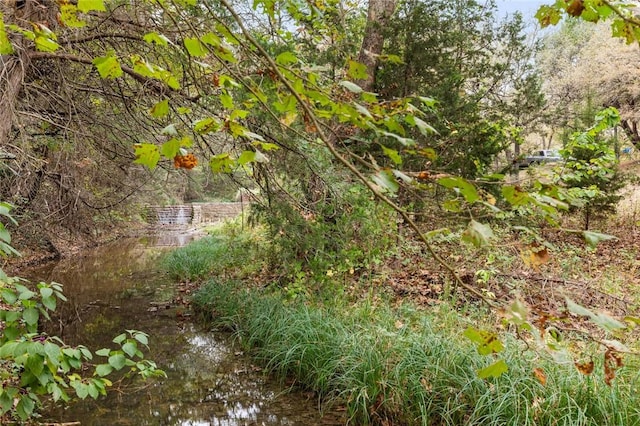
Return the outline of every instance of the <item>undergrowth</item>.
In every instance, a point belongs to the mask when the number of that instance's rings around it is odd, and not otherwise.
[[[214,274],[219,277],[227,279],[246,277],[259,271],[262,266],[258,253],[261,247],[260,233],[256,231],[250,233],[241,231],[238,223],[230,222],[210,230],[211,235],[195,241],[186,246],[181,247],[166,254],[160,261],[161,268],[174,278],[180,281],[195,281],[204,279]]]
[[[317,393],[325,410],[345,407],[349,424],[444,425],[585,425],[640,425],[640,398],[637,391],[640,377],[638,360],[628,357],[610,387],[605,384],[601,355],[585,352],[581,355],[596,362],[595,372],[588,376],[580,373],[571,361],[559,362],[546,353],[527,348],[523,342],[506,333],[500,337],[506,348],[500,355],[510,369],[498,378],[480,379],[477,373],[497,360],[492,356],[479,355],[473,343],[462,335],[468,327],[495,329],[495,320],[476,306],[448,301],[440,294],[430,294],[431,307],[421,309],[405,295],[402,303],[387,301],[382,294],[384,276],[411,282],[423,280],[416,288],[425,289],[434,277],[417,259],[423,257],[419,250],[406,258],[398,271],[382,269],[383,274],[371,279],[372,269],[368,267],[366,291],[359,287],[356,262],[347,262],[344,268],[335,266],[343,261],[327,259],[307,271],[274,275],[289,278],[287,282],[274,281],[273,285],[252,285],[269,264],[270,244],[278,244],[259,231],[241,232],[233,225],[217,229],[214,235],[175,251],[164,259],[165,268],[178,279],[206,281],[194,297],[193,304],[206,319],[216,326],[234,331],[240,343],[271,373]],[[481,286],[493,282],[504,267],[514,271],[514,253],[489,250],[477,259],[489,273]],[[454,255],[467,254],[447,245]],[[573,261],[568,253],[559,260]],[[293,267],[282,264],[281,271]]]
[[[537,353],[526,351],[520,342],[506,337],[506,349],[502,355],[510,370],[498,378],[484,380],[477,378],[477,371],[491,363],[493,358],[479,355],[462,333],[470,321],[445,304],[428,314],[406,305],[394,310],[386,303],[360,303],[356,306],[335,304],[331,307],[284,303],[279,295],[246,289],[239,283],[224,283],[210,279],[195,296],[194,303],[214,324],[234,330],[240,342],[271,372],[282,378],[294,378],[301,385],[318,393],[327,408],[337,405],[345,405],[351,424],[456,425],[640,425],[640,399],[636,387],[640,378],[637,368],[624,367],[611,388],[605,385],[600,374],[585,377],[570,364],[560,364]],[[545,384],[533,373],[536,368],[545,373]]]

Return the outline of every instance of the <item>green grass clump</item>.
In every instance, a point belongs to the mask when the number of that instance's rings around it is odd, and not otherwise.
[[[161,267],[175,279],[183,281],[187,280],[192,281],[200,280],[214,275],[226,279],[243,277],[260,269],[261,263],[254,260],[259,257],[255,254],[260,250],[259,238],[256,238],[257,232],[234,232],[235,227],[218,228],[214,234],[195,241],[183,247],[178,248],[170,252],[160,260]]]
[[[210,280],[195,296],[194,303],[213,323],[234,329],[239,339],[268,370],[283,378],[294,377],[298,383],[317,392],[328,408],[335,404],[345,405],[351,424],[462,425],[560,425],[573,426],[640,425],[640,398],[636,389],[639,383],[638,369],[624,367],[611,388],[604,384],[601,372],[592,376],[583,376],[570,364],[560,364],[523,349],[519,342],[506,338],[506,349],[501,355],[509,365],[509,371],[496,379],[481,380],[476,372],[493,362],[494,358],[479,355],[471,343],[461,335],[470,322],[453,310],[442,307],[429,314],[417,311],[408,305],[395,310],[384,304],[361,303],[357,306],[341,306],[323,307],[284,303],[278,295],[242,288],[240,284],[226,283]],[[548,381],[543,385],[533,374],[534,368],[542,368]]]

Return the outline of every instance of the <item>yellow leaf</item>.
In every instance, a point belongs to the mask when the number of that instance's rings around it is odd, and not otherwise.
[[[533,243],[526,248],[520,251],[521,257],[526,266],[531,268],[537,271],[541,265],[548,263],[550,260],[550,255],[546,247],[540,245],[536,243]]]
[[[284,117],[280,118],[280,122],[284,125],[286,126],[290,126],[296,119],[298,115],[299,114],[297,114],[293,112],[288,112]]]

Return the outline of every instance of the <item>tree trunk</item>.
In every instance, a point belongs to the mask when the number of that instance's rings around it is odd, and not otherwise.
[[[384,45],[384,29],[393,13],[396,6],[396,0],[369,0],[367,22],[363,39],[358,59],[358,61],[366,66],[368,77],[364,79],[356,82],[364,91],[373,91],[375,80],[375,75],[378,63],[378,57],[382,53]]]
[[[25,72],[29,65],[29,60],[28,55],[23,53],[20,57],[5,55],[0,57],[1,65],[0,72],[2,84],[0,87],[0,146],[4,146],[9,143],[12,126],[14,119],[14,112],[15,108],[25,75]]]
[[[16,54],[0,56],[0,146],[6,145],[10,141],[12,127],[14,120],[16,106],[18,102],[23,83],[31,65],[29,54],[33,48],[31,42],[23,39],[13,40]],[[57,25],[56,19],[57,3],[51,0],[26,0],[19,2],[6,2],[0,5],[0,12],[5,24],[19,23],[24,27],[26,22],[36,22],[54,30]]]
[[[636,148],[640,149],[640,135],[638,131],[637,123],[630,120],[621,120],[620,124],[625,133],[630,140]]]

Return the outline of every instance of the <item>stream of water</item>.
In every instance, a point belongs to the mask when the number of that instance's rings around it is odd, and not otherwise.
[[[77,257],[27,271],[31,278],[62,283],[69,302],[60,305],[53,322],[47,327],[70,344],[82,343],[94,350],[104,347],[113,347],[111,339],[127,329],[142,330],[150,335],[150,351],[146,357],[155,360],[168,375],[168,379],[153,379],[149,382],[135,381],[112,390],[107,397],[75,403],[66,408],[54,407],[43,413],[46,422],[79,422],[83,425],[198,425],[337,425],[345,423],[341,415],[331,413],[321,416],[315,399],[298,391],[291,392],[281,384],[270,379],[232,344],[231,336],[206,330],[189,319],[187,310],[171,302],[177,297],[175,284],[157,270],[157,260],[163,250],[157,244],[167,245],[171,241],[165,234],[162,241],[151,238],[147,240],[123,240]],[[183,244],[186,237],[176,235],[175,242]]]

